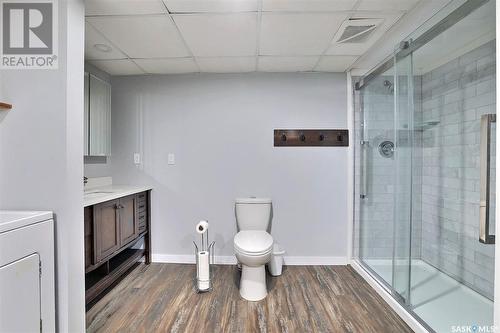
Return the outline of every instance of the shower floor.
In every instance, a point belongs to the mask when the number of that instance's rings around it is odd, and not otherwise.
[[[452,332],[453,326],[491,326],[493,323],[493,302],[485,297],[481,295],[425,262],[421,260],[413,260],[412,264],[411,281],[412,286],[411,295],[411,302],[413,306],[413,311],[432,328],[438,333],[445,332]],[[372,260],[364,260],[374,271],[388,283],[392,285],[392,265],[390,260],[370,259]]]

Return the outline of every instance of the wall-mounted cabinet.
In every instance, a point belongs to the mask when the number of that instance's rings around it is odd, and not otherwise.
[[[89,73],[85,73],[85,77],[84,128],[85,137],[84,142],[84,154],[87,156],[111,156],[111,85],[107,82]]]

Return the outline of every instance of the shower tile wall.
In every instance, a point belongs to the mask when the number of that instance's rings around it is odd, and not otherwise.
[[[421,253],[422,259],[489,298],[493,299],[494,257],[494,246],[479,243],[479,162],[480,118],[482,114],[495,113],[495,42],[491,41],[423,75],[421,83],[422,93],[423,140],[422,161],[422,226]],[[436,125],[424,125],[440,122]]]

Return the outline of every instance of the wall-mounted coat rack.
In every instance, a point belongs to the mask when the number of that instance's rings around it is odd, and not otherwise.
[[[274,129],[274,147],[284,147],[288,146],[292,147],[307,146],[330,146],[345,147],[349,145],[349,135],[348,130],[344,129]]]

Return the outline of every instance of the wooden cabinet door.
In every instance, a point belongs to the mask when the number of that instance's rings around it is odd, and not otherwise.
[[[114,199],[113,201],[105,202],[94,206],[94,218],[96,247],[95,249],[96,263],[120,248],[120,234],[119,211],[118,207],[119,201]]]
[[[136,199],[135,195],[131,195],[120,199],[119,208],[120,206],[120,244],[121,246],[125,245],[129,242],[136,238],[138,234],[138,226],[135,207],[136,205]]]

